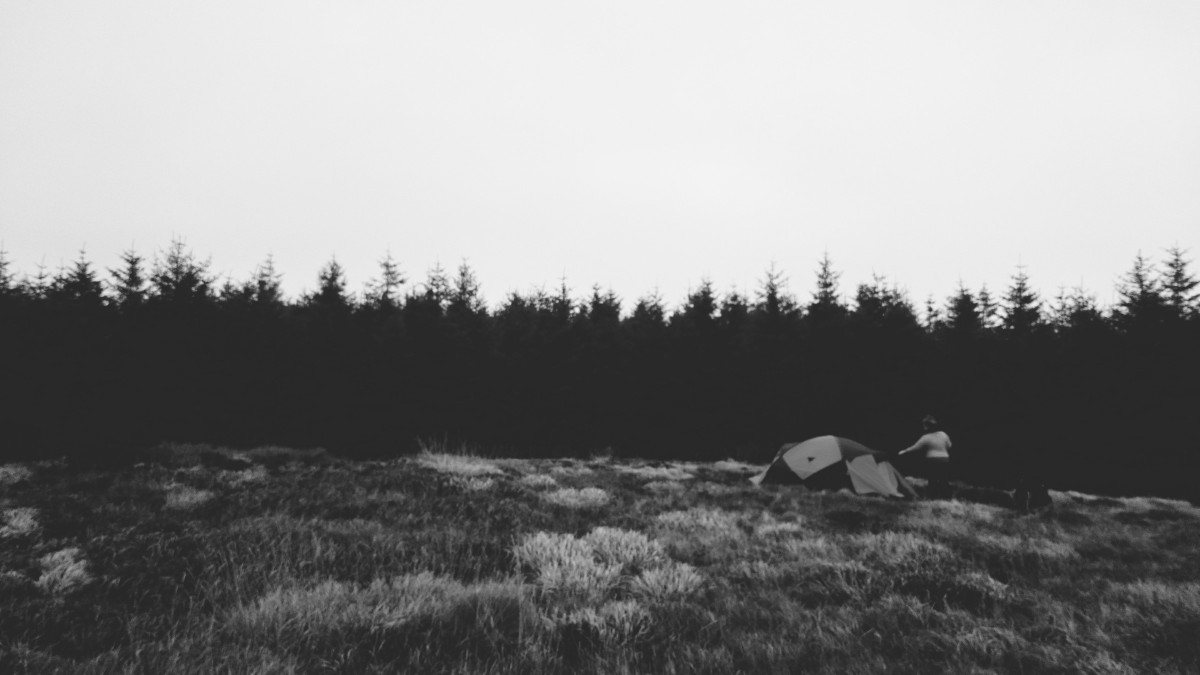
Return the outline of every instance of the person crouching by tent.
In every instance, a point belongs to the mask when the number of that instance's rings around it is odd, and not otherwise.
[[[950,477],[950,450],[952,443],[947,433],[943,431],[935,418],[931,415],[927,415],[921,420],[925,432],[913,445],[898,452],[899,457],[910,453],[915,458],[921,458],[916,473],[928,480],[928,497],[946,497],[950,495],[949,481]]]

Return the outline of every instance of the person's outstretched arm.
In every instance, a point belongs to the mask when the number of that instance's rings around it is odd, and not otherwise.
[[[897,455],[902,455],[926,448],[927,440],[923,435],[916,443],[909,447],[905,449],[898,452]]]

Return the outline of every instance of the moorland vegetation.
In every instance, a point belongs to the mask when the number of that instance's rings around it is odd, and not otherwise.
[[[959,484],[955,500],[898,501],[783,486],[754,487],[745,478],[762,467],[736,462],[648,462],[601,456],[573,459],[512,459],[445,452],[443,447],[388,461],[347,461],[327,454],[266,447],[244,452],[210,446],[166,445],[122,469],[84,468],[54,461],[0,465],[0,672],[27,673],[764,673],[1185,674],[1200,670],[1200,509],[1186,502],[1148,497],[1115,498],[1055,491],[1047,508],[1024,513],[1004,506],[1004,492]]]

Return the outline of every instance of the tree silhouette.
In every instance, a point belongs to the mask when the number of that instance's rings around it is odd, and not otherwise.
[[[816,288],[812,295],[812,299],[807,308],[807,316],[813,322],[818,323],[844,317],[847,313],[847,308],[841,303],[839,288],[841,273],[834,270],[829,255],[825,253],[820,262],[816,277]]]
[[[588,453],[603,447],[648,458],[736,458],[763,462],[780,443],[828,433],[847,435],[884,450],[909,442],[913,421],[931,410],[952,426],[958,463],[969,480],[1003,483],[1017,466],[1036,466],[1052,484],[1071,489],[1196,494],[1181,474],[1151,467],[1182,465],[1189,459],[1192,411],[1200,404],[1200,358],[1197,354],[1197,283],[1182,250],[1172,248],[1158,269],[1140,255],[1120,281],[1115,307],[1101,306],[1092,292],[1067,288],[1043,302],[1020,266],[999,300],[995,329],[987,329],[987,286],[973,293],[962,280],[940,308],[931,298],[920,313],[898,285],[880,276],[858,284],[845,300],[828,254],[819,261],[815,290],[803,309],[788,291],[784,272],[772,264],[751,296],[720,291],[707,278],[670,309],[658,293],[641,296],[625,314],[619,296],[598,286],[575,298],[565,279],[552,291],[512,292],[491,313],[477,276],[465,262],[449,277],[438,264],[421,284],[405,289],[395,261],[387,254],[359,302],[348,290],[345,270],[333,258],[318,271],[316,289],[289,300],[270,255],[245,280],[225,279],[218,295],[209,268],[176,239],[152,264],[128,250],[103,284],[84,254],[53,274],[19,275],[0,249],[0,426],[16,446],[38,458],[68,454],[114,456],[167,439],[249,445],[267,443],[322,445],[338,452],[387,454],[410,449],[419,437],[471,441],[507,452]],[[1154,448],[1156,462],[1127,462],[1128,448]]]
[[[1168,257],[1164,264],[1164,269],[1160,277],[1159,284],[1165,296],[1166,305],[1175,317],[1188,318],[1195,316],[1200,309],[1197,305],[1200,295],[1196,290],[1200,282],[1193,276],[1188,268],[1191,262],[1184,257],[1185,252],[1177,246],[1167,250]]]
[[[960,337],[975,337],[984,329],[985,325],[980,306],[975,296],[961,282],[958,291],[946,301],[946,329],[949,334]]]
[[[129,249],[123,252],[120,259],[124,263],[124,267],[117,269],[108,269],[109,273],[113,280],[109,285],[115,294],[113,302],[124,313],[134,312],[143,305],[147,296],[147,280],[145,276],[144,266],[145,260],[133,250]]]
[[[1026,335],[1034,331],[1042,325],[1041,302],[1037,292],[1032,289],[1029,284],[1029,278],[1020,265],[1017,272],[1013,277],[1002,301],[1002,327],[1009,335]]]
[[[285,300],[282,290],[282,275],[276,269],[273,256],[269,255],[257,268],[252,281],[253,287],[253,302],[258,307],[273,311],[282,307]]]
[[[318,287],[315,291],[305,296],[305,304],[311,307],[331,311],[344,312],[350,310],[353,305],[353,300],[347,293],[347,283],[345,271],[336,259],[332,259],[318,272]]]
[[[182,240],[174,239],[161,259],[156,258],[150,281],[152,290],[151,300],[157,303],[177,308],[187,308],[207,303],[214,298],[212,285],[215,279],[209,273],[210,262],[206,261],[198,261]]]
[[[1118,324],[1127,330],[1148,329],[1164,318],[1166,303],[1149,260],[1139,252],[1135,257],[1132,267],[1122,278],[1117,288],[1119,298],[1114,314]]]
[[[401,298],[400,291],[406,280],[389,251],[380,261],[379,277],[368,282],[364,298],[366,305],[386,313],[396,310],[399,306]]]
[[[7,251],[0,246],[0,298],[7,297],[16,293],[17,289],[15,273],[11,268],[11,262],[8,257]]]
[[[94,309],[103,305],[103,284],[97,277],[84,251],[80,251],[79,257],[74,262],[71,267],[62,269],[52,280],[48,289],[48,294],[51,299],[58,302],[74,303]]]

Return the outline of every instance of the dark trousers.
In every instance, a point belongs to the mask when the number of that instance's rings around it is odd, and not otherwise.
[[[950,487],[949,483],[951,476],[950,460],[946,458],[923,458],[920,464],[920,473],[928,482],[928,495],[932,497],[946,497],[950,495]]]

